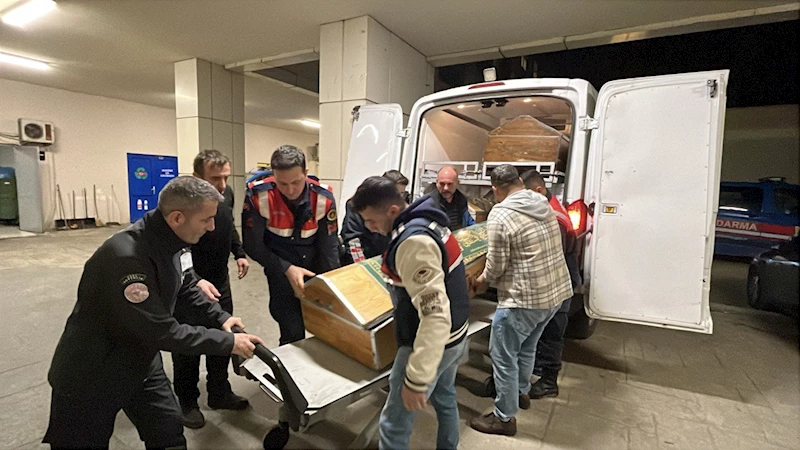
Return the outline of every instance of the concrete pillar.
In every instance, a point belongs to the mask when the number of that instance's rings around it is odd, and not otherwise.
[[[381,103],[400,103],[407,117],[414,102],[421,97],[433,92],[434,68],[427,63],[425,56],[368,15],[356,18],[325,24],[320,27],[320,122],[319,175],[324,182],[333,186],[334,192],[338,195],[346,166],[351,130],[351,110],[358,105]]]
[[[215,149],[227,155],[232,161],[232,177],[228,180],[234,190],[236,202],[234,216],[239,226],[241,206],[243,196],[246,171],[245,165],[244,124],[244,75],[226,70],[223,66],[196,58],[174,63],[176,104],[178,159],[179,175],[189,175],[193,173],[192,164],[195,156],[202,150]]]

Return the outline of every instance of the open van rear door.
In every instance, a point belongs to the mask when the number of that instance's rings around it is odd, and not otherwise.
[[[392,169],[399,169],[401,157],[403,118],[402,107],[398,104],[361,105],[353,113],[353,123],[350,143],[341,191],[340,204],[344,204],[353,195],[360,184],[370,176],[380,176],[386,171]],[[344,220],[342,214],[340,220]]]
[[[603,86],[597,99],[595,129],[591,138],[589,172],[591,200],[594,204],[594,224],[587,258],[589,293],[586,312],[594,318],[707,333],[711,333],[713,327],[709,306],[710,275],[718,200],[726,90],[728,70],[613,81]]]

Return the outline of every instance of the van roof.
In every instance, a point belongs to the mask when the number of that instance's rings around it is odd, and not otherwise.
[[[515,91],[522,91],[536,89],[573,89],[579,92],[583,91],[587,91],[592,97],[596,98],[597,92],[588,81],[580,79],[556,78],[529,78],[527,79],[497,80],[498,81],[480,83],[458,87],[445,90],[422,97],[415,104],[431,102],[437,102],[448,99],[455,99],[468,100],[469,97],[482,97],[489,93]]]

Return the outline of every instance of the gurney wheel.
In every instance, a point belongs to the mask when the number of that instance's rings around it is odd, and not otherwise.
[[[264,448],[265,450],[276,449],[283,449],[288,442],[290,435],[290,430],[287,424],[279,424],[271,429],[265,436],[263,442]]]

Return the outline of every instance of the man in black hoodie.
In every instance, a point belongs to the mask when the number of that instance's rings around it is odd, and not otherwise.
[[[382,254],[386,249],[391,239],[389,236],[372,232],[365,226],[362,217],[352,208],[352,204],[349,200],[346,204],[346,214],[342,227],[341,236],[346,252],[342,259],[343,265],[359,262]],[[409,196],[406,191],[409,181],[399,170],[389,170],[381,176],[394,181],[398,191],[402,194],[407,203]]]
[[[459,426],[455,384],[457,367],[466,352],[466,335],[468,328],[469,303],[465,271],[459,243],[445,225],[447,218],[430,197],[425,195],[409,206],[397,190],[394,182],[384,177],[369,177],[358,189],[352,199],[353,209],[359,213],[370,231],[392,236],[382,268],[394,306],[394,319],[398,349],[389,380],[390,392],[380,418],[380,449],[408,448],[416,412],[424,408],[429,398],[437,413],[438,425],[437,448],[458,448]]]

